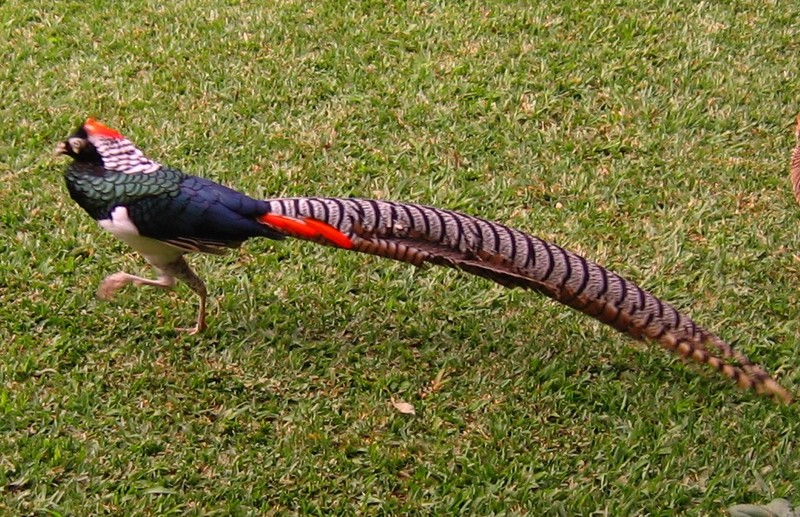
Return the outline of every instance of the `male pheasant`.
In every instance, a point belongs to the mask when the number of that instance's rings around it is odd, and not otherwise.
[[[293,198],[257,200],[206,179],[195,177],[152,161],[118,132],[90,119],[57,147],[57,152],[73,158],[64,175],[72,198],[104,228],[139,252],[159,273],[155,280],[120,272],[110,275],[100,284],[98,295],[107,299],[128,283],[171,289],[177,279],[186,283],[201,299],[193,334],[206,328],[206,287],[183,258],[187,252],[221,253],[253,237],[280,239],[289,236],[420,265],[429,263],[451,267],[493,280],[505,286],[533,289],[638,339],[649,337],[676,354],[710,366],[736,381],[740,386],[776,396],[789,403],[792,395],[744,355],[670,305],[618,275],[570,251],[521,231],[465,214],[416,204],[349,198]]]

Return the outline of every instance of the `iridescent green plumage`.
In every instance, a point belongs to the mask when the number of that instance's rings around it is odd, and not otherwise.
[[[162,168],[152,173],[140,173],[132,174],[104,171],[97,165],[78,162],[74,162],[66,168],[65,177],[71,197],[96,220],[107,218],[115,206],[125,205],[160,197],[175,198],[180,195],[180,184],[187,177],[181,171],[169,168]]]

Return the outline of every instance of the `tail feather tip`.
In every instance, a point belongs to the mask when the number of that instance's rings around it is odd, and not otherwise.
[[[782,400],[787,405],[793,403],[793,395],[786,389],[773,379],[769,378],[763,381],[758,388],[759,392],[772,395]]]

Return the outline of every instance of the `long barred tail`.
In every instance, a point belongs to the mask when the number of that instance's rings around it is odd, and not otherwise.
[[[790,170],[791,182],[796,200],[800,203],[800,115],[798,115],[796,121],[795,135],[796,139],[796,146],[793,151],[791,159]]]
[[[657,341],[665,348],[684,357],[710,366],[738,383],[741,387],[777,396],[789,403],[792,395],[744,355],[673,307],[629,281],[591,261],[551,243],[506,226],[456,212],[412,204],[361,199],[313,198],[268,199],[269,212],[261,221],[292,236],[406,262],[419,266],[428,263],[448,266],[490,279],[505,286],[533,289],[638,339],[649,338]]]

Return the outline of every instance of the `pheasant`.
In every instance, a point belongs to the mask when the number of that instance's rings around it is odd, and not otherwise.
[[[286,198],[257,200],[219,184],[170,168],[149,158],[120,133],[90,118],[57,147],[56,152],[73,158],[64,175],[70,195],[100,226],[138,251],[159,275],[154,280],[119,271],[102,280],[97,295],[106,300],[129,283],[171,289],[178,280],[184,282],[199,296],[199,308],[192,334],[206,329],[206,285],[190,268],[183,255],[194,252],[220,254],[256,236],[279,240],[289,236],[338,248],[376,255],[421,266],[427,263],[463,270],[506,286],[533,289],[637,339],[649,338],[682,357],[710,366],[738,383],[741,387],[776,396],[788,403],[793,396],[743,354],[669,304],[618,275],[574,253],[527,233],[462,213],[416,204],[353,198]]]

